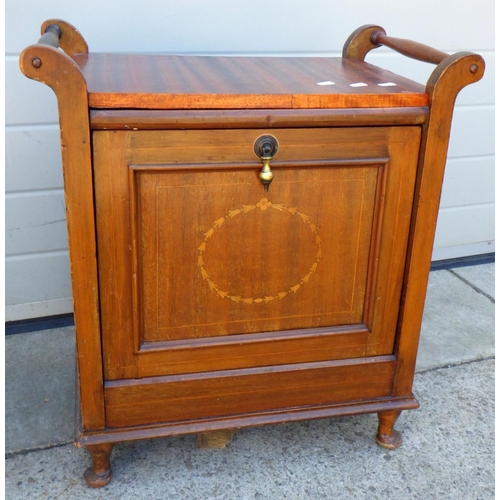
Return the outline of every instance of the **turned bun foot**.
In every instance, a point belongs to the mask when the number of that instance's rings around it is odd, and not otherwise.
[[[391,435],[387,435],[377,434],[376,439],[377,444],[387,449],[394,449],[399,447],[402,443],[402,436],[400,432],[394,429]]]
[[[87,469],[84,474],[84,479],[88,485],[94,488],[99,488],[108,484],[112,477],[112,472],[110,462],[110,457],[113,446],[112,444],[104,444],[100,445],[90,445],[86,447],[92,459],[92,466]]]
[[[93,470],[92,467],[88,467],[84,473],[84,479],[88,485],[94,488],[99,488],[104,486],[108,484],[112,477],[112,470],[110,469],[102,473],[98,473]]]
[[[402,436],[400,432],[394,429],[394,425],[401,412],[402,411],[387,411],[378,413],[379,421],[378,434],[377,432],[376,440],[377,444],[386,449],[395,449],[402,445]]]

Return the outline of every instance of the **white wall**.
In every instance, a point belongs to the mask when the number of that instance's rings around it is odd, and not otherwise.
[[[364,24],[380,24],[391,35],[417,40],[448,52],[467,50],[482,53],[487,65],[486,75],[481,82],[463,91],[458,100],[453,127],[434,254],[435,259],[493,252],[494,174],[493,118],[494,114],[494,0],[459,2],[452,0],[423,0],[419,2],[351,0],[311,0],[307,1],[237,0],[149,0],[138,2],[116,0],[76,2],[55,0],[6,0],[6,321],[71,312],[71,298],[56,103],[51,89],[23,77],[18,68],[18,55],[27,46],[37,41],[41,22],[50,18],[64,19],[75,25],[85,37],[92,52],[152,52],[210,54],[263,54],[339,56],[345,39],[356,28]],[[380,49],[369,54],[369,61],[424,83],[434,67],[406,59],[385,49]]]

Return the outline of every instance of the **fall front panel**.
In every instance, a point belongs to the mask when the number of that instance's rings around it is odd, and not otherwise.
[[[253,150],[253,143],[266,130],[114,131],[94,132],[93,139],[102,329],[106,380],[133,378],[347,358],[392,353],[410,217],[420,131],[418,127],[329,128],[272,130],[280,149],[271,163],[275,177],[267,193],[257,177],[262,165]]]

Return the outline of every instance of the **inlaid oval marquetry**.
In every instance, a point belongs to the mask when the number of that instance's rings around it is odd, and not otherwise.
[[[212,226],[204,235],[204,239],[198,248],[198,255],[197,262],[202,278],[207,284],[209,290],[214,292],[221,298],[244,304],[266,304],[276,300],[280,300],[292,294],[296,294],[302,286],[308,283],[313,274],[317,271],[318,265],[322,257],[322,242],[318,228],[311,220],[309,216],[301,212],[296,207],[288,207],[280,203],[273,203],[266,198],[262,198],[258,203],[251,205],[244,205],[240,208],[229,210],[226,214],[215,220]],[[277,293],[256,297],[247,297],[235,290],[230,290],[222,284],[215,283],[211,278],[210,269],[210,263],[205,262],[206,251],[212,239],[217,237],[217,231],[229,220],[244,216],[249,213],[259,209],[263,212],[279,211],[286,217],[296,217],[309,227],[316,249],[313,262],[308,266],[304,275],[299,281],[284,285]]]

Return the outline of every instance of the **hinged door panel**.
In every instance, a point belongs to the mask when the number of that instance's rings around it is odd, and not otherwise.
[[[94,134],[96,196],[103,337],[107,379],[116,379],[346,358],[392,353],[418,149],[419,128],[403,128],[272,130],[280,149],[271,163],[275,177],[267,193],[257,177],[261,164],[253,152],[254,140],[267,131],[251,130],[98,132]]]

